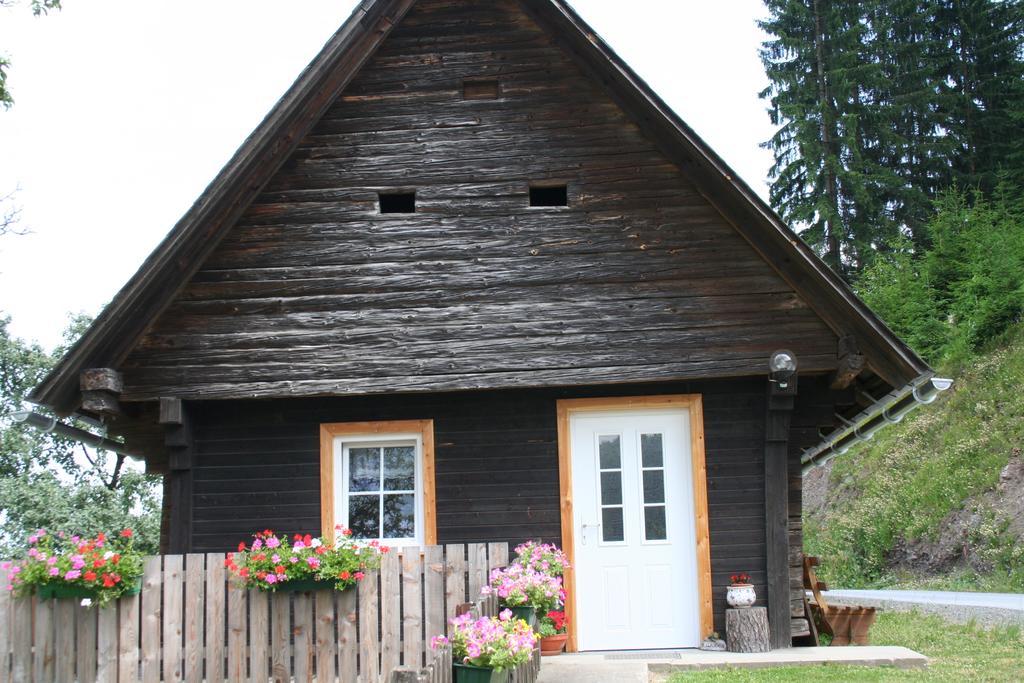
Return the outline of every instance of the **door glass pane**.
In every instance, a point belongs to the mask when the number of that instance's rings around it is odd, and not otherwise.
[[[363,495],[359,496],[350,496],[349,501],[349,526],[353,533],[353,537],[357,539],[374,539],[379,537],[380,528],[379,517],[379,511],[380,497],[376,495]]]
[[[350,475],[349,492],[380,491],[380,448],[351,448],[349,452],[349,469]]]
[[[415,489],[415,446],[384,447],[384,490],[394,491],[411,490]]]
[[[644,507],[645,517],[645,536],[646,540],[667,540],[666,514],[666,510],[664,506]]]
[[[642,467],[647,468],[663,467],[663,453],[662,434],[641,434]]]
[[[622,504],[622,473],[617,471],[615,472],[603,472],[600,474],[601,480],[601,505],[618,505]]]
[[[665,503],[665,491],[664,470],[659,469],[657,470],[647,470],[642,472],[643,478],[644,503]]]
[[[619,507],[602,509],[602,525],[601,529],[603,542],[619,542],[624,540],[623,508]]]
[[[415,496],[411,494],[402,494],[398,495],[384,495],[384,527],[383,538],[412,538],[415,533]]]
[[[600,469],[621,469],[621,447],[619,435],[601,435],[599,438],[599,447]]]

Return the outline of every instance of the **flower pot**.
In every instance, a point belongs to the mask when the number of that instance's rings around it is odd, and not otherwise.
[[[508,607],[512,612],[514,618],[521,619],[531,626],[535,626],[536,622],[536,611],[534,607],[526,605],[521,606]]]
[[[454,679],[454,683],[508,683],[510,677],[510,673],[507,669],[499,672],[492,669],[479,667],[463,664],[453,663]]]
[[[284,592],[306,592],[322,590],[334,590],[334,581],[325,581],[314,578],[305,578],[288,580],[275,584],[277,591]]]
[[[97,595],[97,589],[76,584],[58,583],[50,583],[38,586],[37,591],[39,599],[94,599]],[[141,576],[122,595],[131,596],[137,595],[141,592],[142,582]]]
[[[756,601],[756,594],[753,585],[749,584],[733,584],[728,587],[726,596],[727,602],[732,608],[743,609],[753,606]]]
[[[557,634],[552,636],[548,636],[540,639],[541,656],[555,656],[560,655],[565,647],[567,638],[567,634]]]

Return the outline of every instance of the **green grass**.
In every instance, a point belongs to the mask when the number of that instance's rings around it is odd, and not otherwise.
[[[928,668],[905,670],[888,667],[871,667],[824,665],[751,670],[729,669],[677,674],[669,679],[670,683],[727,681],[731,683],[795,681],[806,683],[840,681],[872,682],[905,681],[946,681],[960,683],[971,681],[1018,681],[1024,679],[1024,637],[1017,627],[987,630],[970,625],[951,624],[938,617],[899,613],[881,613],[871,632],[872,645],[902,645],[927,656],[932,660]]]
[[[831,477],[830,503],[826,513],[804,519],[806,553],[828,558],[818,575],[838,587],[848,588],[911,585],[920,579],[890,576],[886,558],[898,539],[936,538],[941,521],[952,512],[963,508],[970,498],[993,488],[1014,450],[1024,444],[1024,326],[1019,324],[1003,338],[997,348],[981,355],[962,368],[946,368],[957,380],[956,390],[932,406],[923,407],[902,423],[882,431],[872,442],[835,459]],[[980,511],[984,522],[971,529],[968,540],[971,553],[991,569],[992,576],[963,575],[953,581],[960,586],[984,584],[1005,591],[1024,591],[1024,548],[1005,532],[1005,527],[989,510]]]

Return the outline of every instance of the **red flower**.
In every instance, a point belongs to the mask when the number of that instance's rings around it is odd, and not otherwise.
[[[112,564],[118,564],[121,558],[120,554],[114,554],[111,559]]]
[[[339,573],[339,578],[343,580],[347,580],[351,578],[351,574],[352,573],[347,570],[343,571]]]
[[[295,541],[297,541],[302,540],[302,536],[299,534],[294,534],[293,539]]]
[[[382,546],[384,545],[380,546],[379,551],[383,554],[384,554],[388,553],[390,549],[388,546]]]
[[[347,528],[342,530],[342,534],[347,537],[351,537],[353,534],[352,530]]]
[[[303,538],[303,542],[307,547],[311,544],[312,538],[311,534],[306,534]]]
[[[93,567],[96,568],[102,568],[105,563],[106,562],[102,559],[95,559],[93,563]]]
[[[246,549],[246,545],[244,542],[240,542],[238,546],[238,552],[244,552]]]
[[[248,578],[249,574],[250,573],[248,568],[244,567],[240,569],[239,574],[243,579]]]
[[[560,631],[564,628],[566,619],[564,611],[560,611],[552,610],[547,613],[547,617],[552,621],[554,626],[557,631]]]
[[[111,575],[107,574],[103,574],[103,583],[104,587],[108,588],[113,587],[116,583]]]
[[[277,574],[284,574],[286,570],[284,566],[282,565],[278,565],[274,567],[274,572]]]
[[[100,542],[105,542],[106,540],[105,534],[101,532],[97,535],[96,540]]]
[[[124,538],[131,538],[133,535],[133,531],[129,528],[125,528],[120,532],[120,536]]]
[[[324,545],[323,545],[316,547],[315,552],[316,554],[321,555],[327,552],[328,551],[328,547]]]
[[[357,581],[362,580],[365,576],[363,572],[356,572],[354,576]]]
[[[95,572],[91,571],[88,571],[83,574],[84,579],[87,581],[95,581],[96,577],[97,576]]]

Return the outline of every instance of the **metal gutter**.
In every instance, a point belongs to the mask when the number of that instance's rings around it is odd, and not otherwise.
[[[814,467],[824,465],[835,456],[847,452],[853,445],[871,440],[876,433],[890,424],[896,424],[920,405],[926,405],[935,401],[940,393],[952,387],[954,380],[945,378],[937,378],[929,371],[906,385],[891,392],[860,413],[851,420],[843,419],[844,425],[830,434],[818,445],[804,452],[801,458],[803,475]]]
[[[140,460],[145,459],[143,454],[127,447],[124,443],[107,438],[61,422],[55,417],[48,417],[35,412],[25,410],[13,413],[12,417],[15,422],[33,427],[45,433],[54,433],[94,448],[111,451],[125,456]]]

